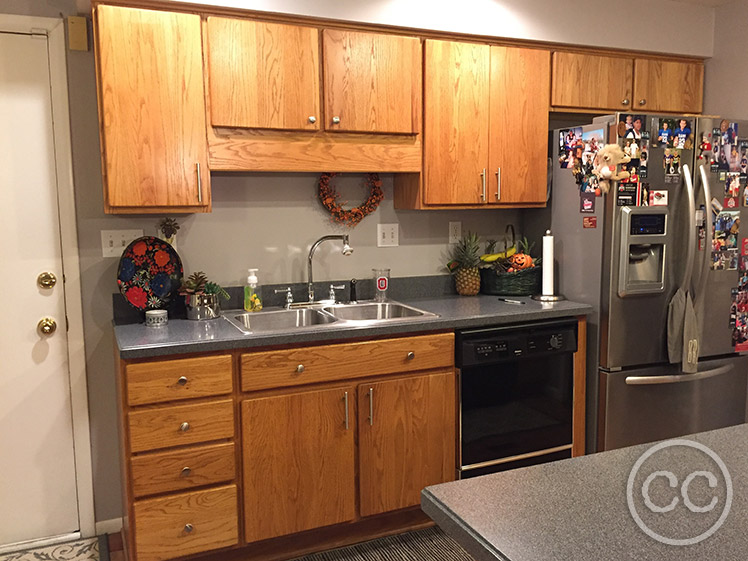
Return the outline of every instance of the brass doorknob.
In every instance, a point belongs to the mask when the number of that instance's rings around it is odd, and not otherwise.
[[[56,322],[53,318],[45,317],[40,320],[37,327],[42,334],[49,335],[53,334],[56,330],[57,326]]]
[[[49,272],[43,272],[38,275],[37,282],[40,287],[46,289],[50,289],[55,286],[57,281],[56,277],[53,273]]]

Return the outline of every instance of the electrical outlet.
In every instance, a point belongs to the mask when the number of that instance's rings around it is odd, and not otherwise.
[[[377,247],[394,247],[399,245],[399,224],[377,224]]]
[[[462,236],[461,231],[461,221],[451,222],[450,220],[449,225],[449,244],[455,244],[459,242]]]
[[[102,257],[120,257],[125,248],[134,240],[143,236],[143,229],[135,229],[131,230],[101,230],[102,250]]]

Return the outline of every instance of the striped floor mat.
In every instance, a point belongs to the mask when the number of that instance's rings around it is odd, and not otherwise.
[[[440,561],[474,561],[472,557],[467,553],[453,540],[436,527],[426,529],[387,537],[347,547],[314,554],[300,558],[296,561],[425,561],[429,560]]]

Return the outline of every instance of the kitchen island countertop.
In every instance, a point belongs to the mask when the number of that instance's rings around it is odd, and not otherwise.
[[[480,295],[473,297],[454,296],[427,299],[409,300],[402,302],[439,316],[358,326],[329,324],[312,327],[262,333],[244,334],[222,317],[206,321],[170,320],[166,327],[151,328],[141,324],[118,325],[114,328],[116,340],[121,358],[128,359],[162,356],[196,352],[203,352],[372,337],[500,325],[565,317],[582,316],[590,313],[592,308],[587,305],[569,301],[542,303],[527,297],[511,297],[525,303],[520,305],[500,301],[497,296]]]
[[[717,522],[728,504],[728,514],[713,534],[697,543],[678,545],[659,542],[637,525],[629,509],[627,490],[629,476],[641,456],[655,445],[646,444],[429,487],[422,492],[422,509],[479,561],[567,561],[681,560],[685,559],[728,560],[746,559],[748,549],[748,424],[686,436],[682,439],[707,446],[722,460],[732,484],[732,503],[728,502],[728,487],[717,462],[690,445],[663,446],[642,463],[632,486],[635,508],[647,528],[668,539],[687,540],[700,536]],[[656,508],[677,500],[677,507],[668,512],[655,514],[646,511],[642,480],[654,468],[672,470],[678,481],[672,490],[664,477],[650,485],[652,501]],[[696,470],[712,470],[717,475],[714,490],[710,491],[706,477],[693,479],[687,493],[696,507],[707,505],[716,497],[716,507],[706,514],[687,510],[685,498],[681,499],[683,485]]]

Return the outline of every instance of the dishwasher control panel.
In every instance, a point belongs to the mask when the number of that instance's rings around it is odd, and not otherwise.
[[[458,367],[512,360],[550,354],[575,352],[577,348],[577,324],[575,320],[544,322],[506,327],[487,328],[457,331],[456,362]]]

